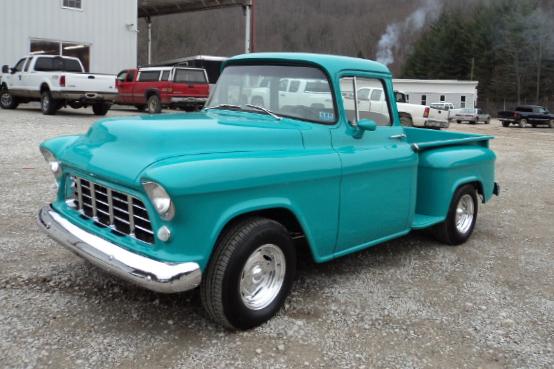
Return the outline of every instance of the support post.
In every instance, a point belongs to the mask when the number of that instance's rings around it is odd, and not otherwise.
[[[245,24],[245,53],[250,53],[251,51],[251,3],[248,3],[248,4],[244,6]]]
[[[147,60],[149,66],[152,62],[152,22],[150,16],[146,17],[147,27]]]

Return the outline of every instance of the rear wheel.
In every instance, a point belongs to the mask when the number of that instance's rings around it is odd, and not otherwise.
[[[19,103],[16,97],[11,94],[6,88],[3,88],[0,92],[0,107],[3,109],[16,109],[19,104]]]
[[[255,217],[244,220],[234,225],[226,232],[218,243],[206,271],[206,276],[200,287],[202,303],[211,319],[229,329],[248,329],[264,323],[276,314],[283,305],[292,285],[296,267],[296,253],[287,229],[277,222],[266,218]]]
[[[57,100],[53,99],[52,95],[49,90],[46,90],[41,93],[41,112],[45,115],[55,115],[59,107],[59,104]]]
[[[147,109],[150,114],[156,114],[160,113],[162,109],[161,102],[161,101],[158,95],[152,95],[148,98],[147,103]]]
[[[110,104],[102,102],[98,102],[100,103],[94,103],[92,106],[93,113],[98,116],[102,116],[106,115],[109,110],[111,106]]]
[[[521,128],[525,128],[527,124],[527,120],[525,119],[521,119],[519,122],[519,127]]]
[[[478,209],[477,193],[476,189],[473,185],[469,184],[458,188],[453,197],[446,220],[438,225],[434,226],[433,231],[435,238],[444,243],[451,245],[459,245],[466,242],[471,235],[474,229],[477,217]]]

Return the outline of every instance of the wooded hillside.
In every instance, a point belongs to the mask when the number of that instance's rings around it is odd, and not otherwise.
[[[474,0],[461,2],[454,0],[255,0],[255,51],[299,51],[331,53],[377,59],[388,64],[395,76],[422,78],[475,79],[480,81],[480,102],[487,101],[493,111],[498,107],[495,103],[509,104],[541,102],[548,106],[554,98],[553,32],[554,5],[552,0]],[[153,62],[180,57],[201,54],[230,56],[244,52],[244,18],[240,7],[153,18]],[[141,20],[139,27],[139,64],[146,64],[146,24]]]

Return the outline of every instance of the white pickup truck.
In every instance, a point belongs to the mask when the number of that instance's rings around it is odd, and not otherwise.
[[[15,109],[21,103],[26,103],[32,101],[40,101],[42,114],[53,115],[61,108],[68,105],[74,108],[78,108],[91,106],[95,115],[106,115],[117,94],[114,75],[92,74],[86,73],[82,64],[78,58],[47,55],[30,55],[18,61],[15,66],[11,68],[5,64],[2,68],[2,75],[0,89],[0,107],[4,109]]]

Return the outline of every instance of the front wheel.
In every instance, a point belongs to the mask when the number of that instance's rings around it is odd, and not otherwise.
[[[217,323],[231,330],[243,330],[252,328],[266,322],[280,310],[291,288],[296,268],[296,255],[292,240],[286,228],[279,223],[266,218],[254,217],[242,221],[231,227],[220,239],[205,273],[205,277],[200,288],[202,303],[210,318]]]
[[[3,109],[16,109],[19,104],[19,103],[16,97],[11,94],[8,89],[2,89],[0,93],[0,107]]]
[[[98,103],[94,103],[92,106],[93,113],[98,116],[102,116],[106,115],[110,108],[110,104],[102,102]]]
[[[477,217],[478,209],[477,192],[473,185],[469,184],[458,188],[454,195],[445,221],[434,226],[433,231],[435,238],[444,243],[451,245],[459,245],[465,243],[471,235],[474,229]]]
[[[502,122],[502,126],[505,127],[509,127],[510,123],[508,122]]]

